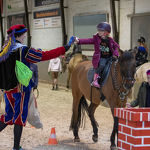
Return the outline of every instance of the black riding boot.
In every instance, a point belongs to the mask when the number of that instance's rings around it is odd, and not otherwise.
[[[23,128],[24,127],[20,125],[16,125],[15,123],[14,128],[14,145],[13,149],[18,150],[20,149],[20,142]]]
[[[8,125],[0,121],[0,132]]]

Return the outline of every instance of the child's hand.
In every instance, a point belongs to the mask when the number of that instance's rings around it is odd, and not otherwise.
[[[113,61],[116,61],[117,60],[117,56],[114,55],[112,58]]]
[[[74,43],[77,44],[79,43],[79,40],[76,36],[75,39]]]
[[[130,103],[126,103],[126,107],[129,108],[131,108],[131,104]]]
[[[114,55],[113,58],[117,59],[118,57]]]

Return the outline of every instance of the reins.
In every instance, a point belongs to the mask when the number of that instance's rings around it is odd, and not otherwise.
[[[126,88],[125,85],[125,79],[122,75],[121,78],[122,76],[122,82],[120,86],[117,81],[118,77],[118,73],[117,69],[118,59],[114,62],[113,74],[111,69],[111,75],[112,79],[113,87],[117,92],[121,101],[121,107],[123,107],[123,103],[126,97],[127,94],[128,96],[129,91],[130,90]],[[123,91],[121,91],[121,88],[123,88]]]

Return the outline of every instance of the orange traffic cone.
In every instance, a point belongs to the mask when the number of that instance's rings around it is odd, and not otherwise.
[[[31,125],[30,127],[32,128],[36,128],[35,127]]]
[[[57,141],[56,138],[55,128],[52,128],[51,130],[51,134],[49,140],[48,145],[55,145],[59,143]]]

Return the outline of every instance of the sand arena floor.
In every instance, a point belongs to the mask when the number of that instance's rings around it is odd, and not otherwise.
[[[85,128],[80,128],[79,134],[81,141],[80,143],[73,143],[73,136],[72,131],[69,131],[70,122],[72,113],[72,97],[71,90],[67,91],[64,87],[60,87],[58,91],[52,91],[50,85],[43,83],[39,83],[39,90],[40,94],[37,100],[38,104],[38,108],[40,112],[41,120],[43,124],[43,129],[37,129],[33,128],[27,123],[26,127],[23,129],[23,133],[21,141],[21,146],[26,150],[63,150],[109,150],[110,144],[110,136],[112,129],[113,120],[111,114],[110,109],[100,106],[96,109],[95,117],[99,125],[98,132],[99,136],[98,141],[96,144],[92,140],[92,135],[93,133],[91,124],[89,119],[86,115],[86,121]],[[7,128],[3,130],[0,134],[0,150],[11,150],[13,143],[13,126],[7,126]],[[55,126],[56,136],[59,144],[56,146],[47,146],[48,141],[50,136],[51,128]],[[2,110],[4,112],[4,105]]]

